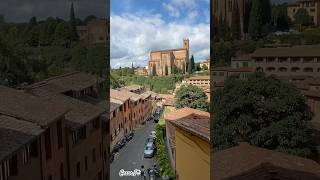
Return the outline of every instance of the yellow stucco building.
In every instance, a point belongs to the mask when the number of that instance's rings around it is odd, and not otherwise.
[[[210,117],[209,113],[202,111],[194,109],[188,108],[183,108],[176,111],[169,113],[165,118],[168,123],[166,123],[167,129],[167,133],[170,145],[169,147],[174,147],[171,150],[174,166],[175,171],[177,179],[182,180],[209,180],[210,178]]]

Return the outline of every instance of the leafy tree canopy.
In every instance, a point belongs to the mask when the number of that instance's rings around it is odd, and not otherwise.
[[[237,79],[230,79],[226,81],[224,89],[214,93],[213,100],[213,120],[212,127],[213,151],[225,149],[236,145],[240,142],[246,142],[259,147],[275,150],[301,156],[310,157],[312,150],[312,145],[310,137],[311,133],[307,126],[309,120],[311,120],[312,116],[303,96],[293,85],[270,77],[266,77],[262,74],[254,74],[248,81],[244,81]]]
[[[308,26],[309,25],[312,23],[311,18],[308,13],[306,9],[301,8],[299,9],[298,10],[294,16],[295,22],[296,24]]]
[[[207,95],[205,93],[202,89],[197,86],[191,85],[186,85],[188,86],[183,86],[178,90],[177,91],[175,97],[175,104],[176,108],[180,108],[187,107],[201,110],[206,111],[208,111]]]

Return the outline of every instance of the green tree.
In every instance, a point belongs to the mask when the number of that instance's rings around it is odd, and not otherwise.
[[[223,41],[219,43],[214,43],[213,46],[214,51],[213,55],[215,60],[215,65],[223,66],[232,64],[231,63],[231,58],[235,56],[236,52],[236,48],[233,43],[234,42],[223,42]]]
[[[152,69],[152,76],[157,76],[156,68],[156,64],[153,64]]]
[[[249,33],[249,28],[250,14],[252,6],[252,2],[251,0],[247,0],[246,2],[245,0],[245,10],[243,22],[244,27],[243,29],[244,33]]]
[[[101,77],[105,77],[106,73],[108,60],[108,56],[107,51],[108,53],[108,48],[103,45],[92,45],[88,47],[87,62],[87,66],[86,71],[94,74],[97,76]]]
[[[301,156],[310,157],[313,148],[310,137],[311,133],[307,123],[312,119],[312,114],[309,109],[301,92],[293,85],[288,82],[284,82],[271,77],[266,77],[262,74],[258,73],[253,75],[246,81],[235,79],[230,79],[225,82],[225,87],[221,90],[215,92],[212,101],[213,121],[211,127],[213,140],[212,147],[214,151],[222,150],[236,145],[240,142],[245,142],[260,147],[279,151]]]
[[[249,28],[249,33],[251,37],[253,40],[257,40],[262,37],[262,28],[264,24],[263,23],[263,11],[262,4],[261,0],[252,0],[252,6],[250,15]]]
[[[208,68],[206,64],[205,63],[202,67],[203,70],[208,70]]]
[[[240,16],[239,12],[238,3],[234,3],[235,5],[233,7],[232,12],[231,29],[231,37],[235,40],[239,40],[241,37],[241,33],[240,20]],[[234,2],[236,2],[235,0]]]
[[[178,72],[177,68],[175,64],[173,64],[172,67],[172,74],[177,74]]]
[[[190,62],[191,60],[191,65],[192,71],[193,73],[195,69],[195,65],[194,56],[192,54],[191,58]]]
[[[182,64],[181,74],[185,74],[186,72],[186,68],[185,64]]]
[[[131,75],[134,75],[135,74],[134,70],[134,66],[132,62],[131,71]]]
[[[91,15],[87,16],[84,20],[84,24],[88,24],[91,20],[98,18],[97,17],[93,15]]]
[[[4,41],[0,35],[0,84],[2,84],[10,86],[14,86],[24,82],[28,82],[27,83],[31,82],[30,76],[26,62],[28,61],[28,56],[27,52],[19,47],[14,46],[10,44],[10,42]]]
[[[263,13],[262,18],[262,23],[265,24],[269,24],[271,20],[272,14],[271,15],[272,10],[270,0],[263,0],[261,1],[262,3],[262,10],[263,8],[262,13]]]
[[[272,23],[275,28],[281,30],[288,30],[290,25],[290,20],[287,14],[287,5],[285,4],[282,4],[278,5],[274,5],[272,8]]]
[[[33,27],[29,32],[27,39],[27,44],[32,47],[37,47],[39,44],[39,32],[37,28],[38,27]]]
[[[188,74],[192,74],[192,64],[191,59],[190,57],[188,64],[187,63],[187,68]]]
[[[123,76],[122,69],[121,65],[119,68],[119,76]]]
[[[311,17],[309,15],[307,10],[302,8],[298,9],[298,10],[294,16],[295,21],[293,22],[296,24],[303,26],[307,26],[311,24]]]
[[[55,30],[54,37],[54,39],[53,44],[56,45],[66,47],[68,46],[71,38],[71,36],[70,32],[67,27],[65,23],[63,22],[62,22],[58,24]]]
[[[165,74],[167,77],[168,73],[168,67],[166,63],[165,68]]]
[[[201,110],[206,111],[208,111],[207,95],[205,93],[202,89],[197,86],[191,85],[184,85],[178,90],[177,91],[175,97],[175,106],[176,108],[180,108],[187,107]]]
[[[76,24],[76,20],[75,16],[74,7],[73,3],[71,3],[70,14],[70,33],[71,37],[70,37],[72,41],[77,41],[79,38],[77,33]]]
[[[88,48],[86,44],[81,42],[74,46],[72,50],[72,55],[71,64],[72,64],[74,69],[80,71],[85,71],[86,67],[88,62],[87,61]]]

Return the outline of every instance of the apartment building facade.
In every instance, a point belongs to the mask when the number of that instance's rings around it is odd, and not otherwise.
[[[153,101],[152,96],[150,92],[143,92],[145,93],[141,94],[143,98],[142,99],[142,114],[143,116],[141,124],[142,122],[142,124],[146,122],[149,117],[150,117],[153,112],[153,107],[154,99]]]
[[[169,158],[172,166],[175,170],[176,178],[179,179],[197,179],[197,178],[210,180],[210,129],[210,113],[190,108],[182,108],[169,113],[165,115],[166,125],[166,141],[168,149]]]
[[[131,129],[135,128],[138,124],[140,124],[143,119],[143,101],[143,96],[139,94],[137,94],[141,91],[134,90],[134,92],[131,91],[126,89],[122,89],[124,90],[121,90],[121,93],[125,94],[129,96],[130,96],[131,118]],[[138,93],[133,93],[136,92]]]
[[[109,138],[109,135],[102,133],[102,126],[105,119],[106,110],[94,102],[105,101],[104,99],[99,100],[98,98],[104,87],[104,80],[88,74],[75,72],[51,78],[41,82],[36,83],[27,87],[26,90],[32,94],[46,99],[55,103],[62,103],[66,105],[69,110],[65,117],[65,121],[66,145],[65,144],[66,151],[65,153],[67,161],[66,168],[67,166],[66,179],[107,179],[104,167],[103,155],[103,146],[109,147],[109,144],[103,144],[103,138]],[[92,158],[92,162],[88,160]],[[54,167],[58,167],[56,164]]]
[[[108,174],[109,160],[108,162],[109,146],[109,133],[105,133],[110,129],[103,128],[106,123],[106,110],[97,104],[99,103],[106,103],[105,99],[101,100],[99,98],[104,86],[104,81],[91,75],[76,72],[55,77],[23,88],[23,90],[16,90],[0,87],[0,96],[9,103],[0,104],[1,113],[0,116],[5,115],[29,122],[41,127],[42,133],[32,138],[38,141],[38,150],[33,142],[30,145],[23,143],[27,148],[23,147],[23,161],[34,161],[32,157],[38,153],[40,158],[40,167],[36,168],[30,163],[31,167],[28,173],[22,169],[18,171],[16,167],[14,172],[18,172],[21,177],[27,178],[38,179],[36,170],[40,169],[41,180],[52,180],[59,179],[68,180],[81,179],[85,180],[90,179],[98,180],[103,179],[109,179]],[[6,167],[5,175],[1,172],[1,180],[7,180],[9,171]],[[18,123],[17,130],[25,130]],[[21,155],[16,155],[14,161],[18,161]],[[8,178],[13,179],[19,177],[17,174]],[[34,126],[32,131],[37,130]],[[56,114],[61,111],[60,115]],[[31,130],[31,128],[24,131]],[[11,123],[15,121],[11,120]],[[7,124],[2,126],[8,126]]]
[[[81,26],[77,26],[77,32],[79,36],[79,39],[88,43],[93,44],[103,44],[108,42],[109,40],[109,22],[105,19],[93,18],[88,24]]]
[[[117,100],[121,101],[121,102],[123,105],[123,123],[124,135],[126,135],[131,132],[132,128],[132,123],[131,110],[131,106],[130,97],[128,94],[124,94],[119,90],[110,89],[110,97]]]
[[[316,77],[320,77],[320,55],[319,48],[320,50],[320,45],[303,45],[301,46],[280,47],[274,48],[261,48],[256,50],[251,56],[253,63],[253,67],[255,71],[259,71],[264,72],[268,75],[286,76],[303,75],[310,75]]]
[[[313,25],[318,26],[320,25],[320,1],[318,0],[299,0],[294,3],[292,3],[288,4],[287,13],[289,18],[294,22],[295,20],[295,16],[299,9],[303,9],[307,11],[313,24]]]
[[[319,53],[320,45],[302,45],[300,46],[274,47],[272,48],[259,48],[253,53],[249,55],[244,55],[232,58],[231,67],[216,67],[213,71],[213,77],[215,82],[221,82],[225,81],[229,77],[236,77],[242,79],[247,79],[249,75],[255,72],[263,72],[267,75],[282,76],[305,76],[320,77],[320,51]]]
[[[39,126],[37,124],[21,120],[8,116],[0,115],[0,137],[1,143],[7,145],[0,147],[0,180],[19,180],[29,176],[32,179],[38,180],[42,179],[41,166],[41,160],[39,152],[40,146],[40,140],[39,135],[45,131]]]
[[[110,149],[112,149],[117,142],[124,137],[124,130],[123,125],[124,121],[123,114],[123,105],[121,101],[111,98],[110,101],[110,141]]]
[[[67,167],[65,134],[64,130],[64,121],[65,115],[69,108],[63,104],[58,104],[22,91],[0,86],[0,94],[1,98],[5,103],[0,104],[1,128],[0,128],[3,133],[2,139],[5,136],[9,144],[1,147],[6,151],[2,151],[1,156],[0,163],[2,167],[1,172],[1,176],[2,180],[21,179],[28,177],[36,179],[60,179],[67,178]]]

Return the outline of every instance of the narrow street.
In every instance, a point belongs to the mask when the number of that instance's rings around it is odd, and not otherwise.
[[[120,177],[119,174],[120,170],[122,169],[126,171],[133,171],[136,169],[141,169],[141,165],[144,165],[145,170],[146,170],[153,167],[154,162],[156,162],[155,158],[144,158],[144,148],[146,140],[149,135],[151,131],[153,131],[156,125],[153,121],[149,121],[144,125],[138,125],[137,130],[136,128],[135,133],[133,139],[126,144],[115,156],[115,158],[110,167],[110,179],[115,180],[121,179],[126,180],[137,179],[141,179],[141,177],[137,177],[127,176]]]

